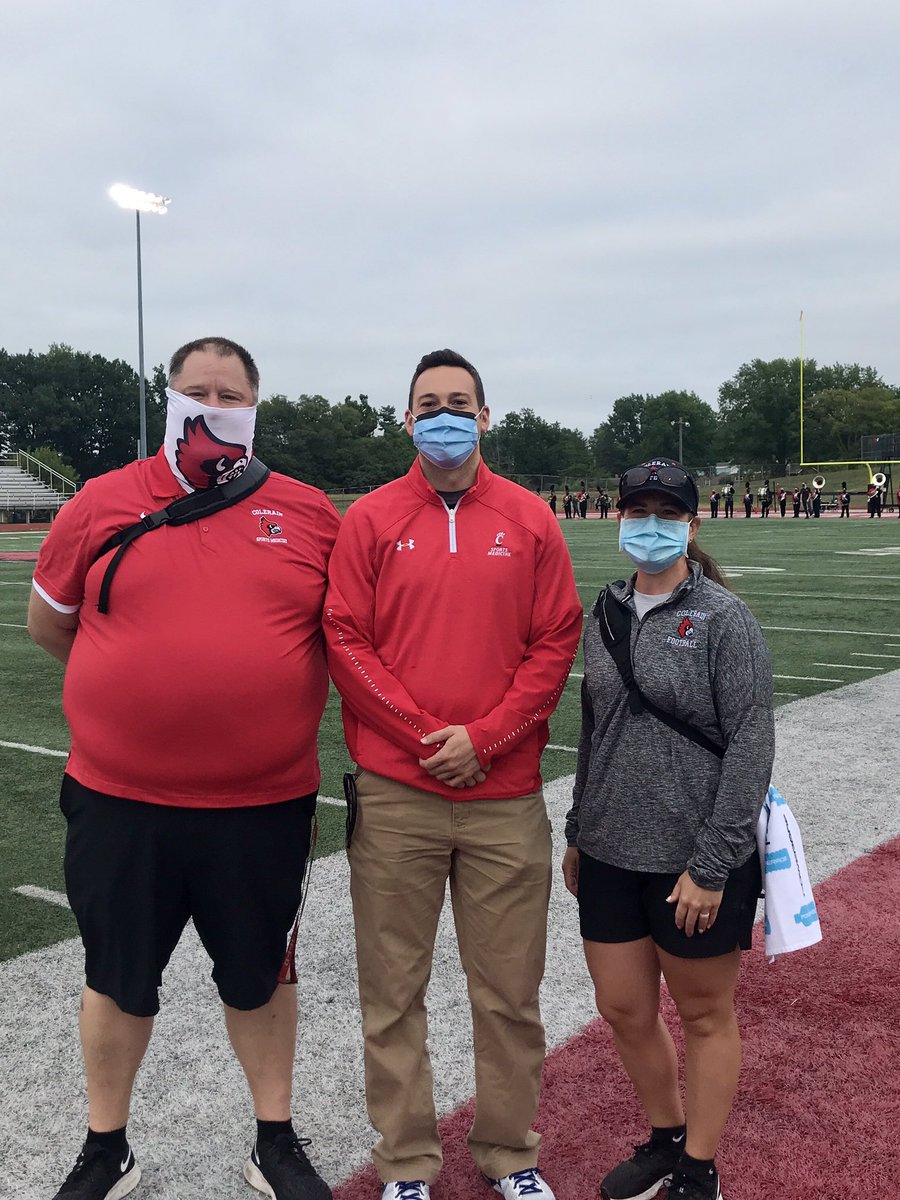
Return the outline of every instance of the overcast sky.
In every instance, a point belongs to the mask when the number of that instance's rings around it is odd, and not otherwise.
[[[321,393],[333,401],[364,391],[375,405],[404,404],[409,377],[421,353],[449,344],[480,368],[495,418],[519,407],[591,432],[619,395],[687,388],[714,404],[718,386],[749,359],[797,355],[801,307],[808,358],[870,364],[900,385],[900,85],[900,6],[892,0],[415,0],[246,0],[125,2],[121,0],[3,0],[0,24],[2,112],[0,347],[42,351],[54,340],[137,364],[135,221],[106,196],[118,180],[172,197],[168,215],[142,217],[146,372],[186,339],[219,333],[245,343],[262,370],[262,393]]]

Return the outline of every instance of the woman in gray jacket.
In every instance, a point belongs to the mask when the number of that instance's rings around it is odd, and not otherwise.
[[[737,1087],[741,1052],[734,1000],[742,950],[749,949],[761,879],[754,830],[767,790],[775,751],[771,665],[760,627],[744,603],[728,590],[715,563],[694,545],[699,497],[693,478],[671,459],[655,459],[624,472],[619,490],[620,547],[638,568],[630,582],[610,584],[614,599],[631,615],[630,650],[634,680],[644,698],[700,735],[700,744],[647,711],[634,713],[621,674],[602,641],[597,610],[588,620],[584,637],[583,723],[563,868],[567,888],[578,897],[581,933],[598,1004],[651,1125],[650,1138],[603,1178],[600,1194],[608,1200],[649,1200],[667,1182],[672,1200],[722,1200],[714,1158]],[[659,1011],[662,973],[685,1031],[685,1106],[681,1104],[675,1046]]]

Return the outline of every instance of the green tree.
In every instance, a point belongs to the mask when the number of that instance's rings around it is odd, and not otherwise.
[[[65,463],[56,450],[48,447],[39,447],[29,451],[32,457],[60,475],[74,483],[80,482],[77,471],[69,464]]]
[[[757,359],[741,367],[734,377],[721,385],[719,392],[721,450],[737,461],[776,467],[800,460],[800,359],[779,359],[768,361]],[[873,421],[889,417],[890,409],[883,408],[884,392],[895,394],[895,389],[887,388],[876,369],[855,364],[835,364],[820,367],[812,358],[804,363],[804,460],[809,462],[859,457],[859,435]]]
[[[139,423],[138,376],[127,363],[53,343],[45,353],[12,354],[0,350],[0,441],[5,449],[32,450],[42,446],[54,448],[85,479],[125,464],[136,456]],[[163,409],[151,385],[148,389],[148,428],[161,435]]]
[[[637,461],[639,447],[642,441],[644,412],[647,397],[637,394],[631,394],[617,399],[607,420],[595,429],[589,442],[595,468],[604,474],[618,474]]]

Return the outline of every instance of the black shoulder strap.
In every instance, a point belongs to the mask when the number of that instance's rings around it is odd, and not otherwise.
[[[114,534],[99,548],[94,557],[94,562],[118,546],[117,552],[108,564],[101,584],[98,602],[98,611],[106,615],[109,610],[109,596],[113,578],[128,547],[139,537],[166,524],[183,525],[212,515],[239,502],[259,489],[272,473],[255,455],[240,475],[227,482],[208,489],[199,490],[179,498],[163,509],[147,514],[138,522]]]
[[[657,706],[641,692],[634,677],[630,643],[631,627],[631,611],[612,592],[608,585],[600,593],[595,610],[603,643],[617,667],[627,691],[630,712],[636,715],[646,711],[662,723],[721,759],[724,755],[724,749],[695,727]]]

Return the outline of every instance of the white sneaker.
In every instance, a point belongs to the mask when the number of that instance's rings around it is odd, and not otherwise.
[[[529,1197],[533,1197],[539,1200],[555,1200],[555,1195],[537,1168],[531,1168],[514,1172],[504,1177],[496,1179],[485,1177],[496,1192],[503,1196],[505,1200],[524,1200]]]
[[[394,1181],[384,1184],[381,1200],[430,1200],[430,1184],[420,1181]]]

